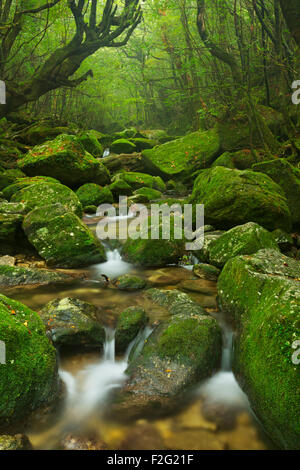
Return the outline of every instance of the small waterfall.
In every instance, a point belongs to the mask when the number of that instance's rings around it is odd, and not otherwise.
[[[125,373],[128,365],[128,360],[130,352],[134,348],[139,351],[142,349],[145,340],[152,332],[152,328],[146,327],[144,330],[140,331],[135,340],[129,346],[124,357],[119,361],[115,359],[115,330],[106,327],[106,338],[103,353],[103,357],[99,363],[93,364],[86,367],[74,376],[70,373],[61,369],[59,373],[62,380],[65,384],[67,391],[67,398],[65,416],[64,422],[66,427],[77,426],[89,417],[93,413],[100,413],[104,410],[111,391],[122,386],[127,377]]]
[[[113,250],[108,250],[106,254],[107,256],[107,261],[103,263],[96,265],[92,266],[92,276],[96,276],[97,280],[101,274],[105,274],[108,278],[115,278],[121,275],[129,273],[133,268],[131,264],[126,262],[122,260],[121,254],[119,252],[117,248]]]

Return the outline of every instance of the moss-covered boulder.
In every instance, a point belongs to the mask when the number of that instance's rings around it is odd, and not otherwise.
[[[124,153],[125,154],[129,154],[133,153],[137,150],[136,145],[132,142],[126,139],[117,139],[111,144],[110,149],[111,152],[116,154],[120,154]]]
[[[86,151],[94,157],[97,158],[101,158],[103,154],[103,148],[101,144],[94,133],[96,131],[87,131],[81,133],[77,136],[78,140],[82,145]]]
[[[74,281],[74,277],[70,276],[66,274],[48,270],[17,266],[0,265],[0,287],[8,287],[24,285],[44,285],[70,282]]]
[[[147,169],[150,174],[158,175],[166,179],[170,179],[176,176],[185,175],[197,169],[208,168],[213,162],[220,152],[220,143],[218,134],[214,128],[205,132],[199,131],[156,147],[151,150],[146,150],[142,152],[142,157]]]
[[[91,205],[97,206],[103,203],[113,203],[113,196],[109,188],[107,187],[102,188],[102,187],[93,183],[87,183],[79,188],[76,192],[76,194],[81,203],[84,208]]]
[[[36,208],[58,203],[65,207],[68,211],[76,213],[79,217],[82,215],[82,206],[76,194],[70,189],[62,184],[50,183],[36,183],[20,190],[12,196],[11,201],[14,202],[21,202],[26,204],[27,212]]]
[[[157,141],[162,144],[175,139],[174,138],[174,137],[169,136],[165,130],[159,129],[151,129],[149,130],[141,130],[140,133],[143,137],[154,141]]]
[[[127,417],[154,416],[169,412],[177,406],[184,393],[193,385],[211,375],[220,365],[222,341],[220,328],[215,319],[206,315],[190,315],[182,311],[159,325],[147,339],[141,352],[137,357],[133,355],[127,371],[130,377],[124,388],[117,398],[115,409],[120,414],[124,413]]]
[[[116,351],[119,354],[124,353],[129,345],[137,336],[140,330],[146,326],[148,319],[146,313],[143,308],[137,307],[130,307],[121,313],[118,319],[116,327],[115,339]]]
[[[18,147],[16,142],[10,141],[4,139],[0,139],[0,166],[4,169],[12,169],[17,167],[17,162],[20,157],[21,159],[22,153]]]
[[[159,199],[162,197],[162,193],[159,191],[155,189],[145,187],[135,190],[134,193],[135,195],[139,195],[143,196],[149,201]]]
[[[203,247],[199,250],[195,250],[194,253],[199,262],[204,263],[209,263],[209,254],[210,246],[225,232],[221,231],[210,231],[206,233],[205,234],[204,238]]]
[[[121,196],[129,196],[133,193],[133,189],[132,188],[127,182],[122,179],[118,178],[109,186],[109,189],[113,195],[115,199],[118,199],[120,195]]]
[[[57,398],[59,382],[57,368],[56,352],[46,335],[43,323],[37,314],[21,303],[0,295],[0,340],[5,343],[6,355],[6,363],[0,366],[0,407],[1,427],[22,419],[27,414],[43,405],[48,405]]]
[[[248,255],[253,254],[262,249],[271,249],[279,251],[279,247],[275,241],[273,235],[256,223],[250,222],[249,223],[235,227],[222,235],[213,242],[209,247],[209,257],[210,263],[220,268],[222,268],[229,259],[239,255]]]
[[[27,436],[22,434],[19,434],[15,435],[0,435],[0,451],[17,450],[32,450],[32,446]]]
[[[19,168],[29,176],[35,176],[39,175],[48,176],[56,178],[62,183],[72,187],[81,185],[85,183],[91,182],[102,185],[110,184],[110,176],[106,167],[84,149],[82,145],[75,136],[62,134],[52,141],[49,141],[44,144],[36,146],[23,157],[18,163]]]
[[[97,320],[97,308],[93,305],[79,299],[67,297],[62,299],[56,299],[50,302],[40,311],[40,315],[46,327],[47,332],[54,344],[61,346],[75,346],[96,347],[98,348],[103,346],[105,339],[105,331],[103,327]]]
[[[154,189],[163,192],[166,188],[165,184],[160,177],[154,177],[150,175],[142,173],[134,172],[125,172],[120,174],[117,176],[128,184],[135,190],[140,189],[146,187]]]
[[[19,178],[25,177],[26,176],[21,170],[17,169],[9,169],[0,173],[0,190],[2,190],[8,186],[14,183]]]
[[[272,232],[272,235],[275,241],[279,247],[283,252],[288,250],[293,247],[294,241],[292,235],[287,233],[281,229],[277,229]]]
[[[263,250],[251,256],[242,256],[231,259],[226,264],[218,280],[218,287],[220,306],[226,315],[234,319],[237,332],[234,350],[234,372],[242,388],[247,394],[253,409],[271,438],[280,447],[286,449],[300,449],[300,381],[299,366],[293,363],[292,356],[294,352],[293,343],[300,338],[300,291],[299,287],[300,271],[300,263],[284,256],[276,251]]]
[[[249,149],[245,149],[235,152],[226,152],[222,154],[219,158],[216,159],[212,165],[212,167],[219,166],[223,166],[228,168],[235,169],[243,170],[251,168],[255,164],[268,158],[267,156],[261,155],[257,152],[253,152]]]
[[[286,198],[281,188],[271,178],[264,174],[248,170],[243,171],[235,170],[223,167],[215,167],[201,172],[195,181],[192,195],[190,199],[190,203],[197,204],[204,204],[205,208],[205,217],[206,223],[211,224],[218,228],[226,229],[249,222],[255,222],[269,230],[273,230],[277,228],[281,228],[287,231],[291,230],[291,216]]]
[[[176,315],[183,312],[191,316],[198,315],[206,315],[206,310],[197,303],[192,300],[189,295],[178,290],[162,290],[154,288],[145,291],[144,296],[147,300],[148,299],[155,304],[164,308],[172,315]]]
[[[113,176],[121,171],[138,172],[145,172],[145,166],[142,160],[141,153],[134,153],[132,154],[128,154],[110,155],[102,159],[102,164],[106,167]]]
[[[285,159],[273,159],[273,160],[256,164],[252,167],[254,171],[266,174],[282,188],[286,197],[291,214],[293,223],[297,225],[300,224],[300,169],[294,167]]]
[[[38,183],[53,183],[60,184],[60,182],[54,178],[49,177],[37,176],[35,177],[31,177],[33,178],[27,177],[17,178],[15,182],[12,184],[3,189],[3,193],[4,197],[8,200],[10,200],[13,195],[20,190],[24,188],[32,185]]]
[[[38,208],[30,212],[25,218],[23,224],[23,229],[30,242],[35,248],[41,257],[46,260],[49,266],[64,268],[71,268],[80,267],[103,262],[106,258],[104,247],[92,232],[81,221],[73,212],[68,212],[61,204],[55,204]]]
[[[136,291],[145,288],[146,284],[146,281],[142,278],[141,277],[128,274],[124,274],[126,275],[119,276],[115,281],[115,285],[119,290],[132,291]]]
[[[174,226],[176,222],[173,217],[171,217],[170,224],[170,237],[167,239],[163,239],[163,222],[161,221],[158,227],[157,239],[151,239],[152,234],[151,234],[153,222],[150,217],[142,223],[141,234],[148,232],[148,238],[137,238],[139,239],[128,238],[122,248],[122,255],[125,260],[137,266],[159,267],[171,264],[178,264],[178,263],[185,253],[185,240],[183,234],[181,239],[176,239],[174,235]]]

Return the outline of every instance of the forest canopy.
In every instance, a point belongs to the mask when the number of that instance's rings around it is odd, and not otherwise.
[[[150,0],[146,1],[130,0],[52,0],[1,0],[0,5],[0,78],[7,83],[7,105],[0,108],[3,116],[22,107],[35,116],[54,116],[88,127],[119,129],[125,126],[143,123],[150,127],[166,127],[174,134],[181,134],[189,130],[210,126],[243,104],[249,107],[244,95],[251,96],[251,106],[260,103],[281,110],[290,102],[291,84],[297,77],[298,56],[296,48],[299,43],[299,9],[296,1],[262,0]],[[287,125],[292,126],[291,118],[286,116]]]

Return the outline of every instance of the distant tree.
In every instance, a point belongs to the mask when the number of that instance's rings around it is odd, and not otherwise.
[[[84,60],[103,47],[117,47],[124,46],[141,20],[142,14],[138,0],[124,0],[121,8],[118,0],[106,0],[103,8],[98,0],[67,0],[66,8],[73,18],[75,31],[72,38],[67,44],[60,47],[48,56],[40,66],[22,83],[16,83],[9,79],[6,85],[7,90],[7,104],[0,107],[0,116],[5,115],[23,105],[36,100],[47,92],[65,86],[74,88],[94,74],[90,69],[80,77],[71,78],[79,69]],[[6,65],[9,60],[17,40],[21,34],[25,18],[29,16],[33,17],[51,9],[61,2],[61,0],[54,0],[39,6],[35,6],[37,2],[33,0],[0,0],[0,79],[6,79]],[[29,8],[30,3],[33,7]]]

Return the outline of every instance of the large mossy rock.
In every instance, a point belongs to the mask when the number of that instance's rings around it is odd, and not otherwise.
[[[243,171],[235,170],[223,167],[215,167],[201,172],[195,181],[192,195],[190,199],[190,203],[197,204],[204,204],[205,208],[205,219],[206,223],[214,225],[216,228],[227,229],[237,225],[241,225],[251,221],[259,224],[269,230],[273,230],[277,228],[281,228],[288,232],[291,230],[291,217],[286,198],[281,188],[271,178],[264,174],[248,170]]]
[[[97,308],[93,305],[79,299],[69,297],[62,299],[56,299],[50,302],[41,310],[40,315],[54,344],[61,346],[75,346],[94,347],[101,348],[105,340],[105,331],[103,327],[97,320]]]
[[[46,260],[49,266],[64,268],[75,268],[100,263],[106,260],[105,250],[102,244],[90,230],[81,221],[73,212],[68,212],[64,206],[58,204],[37,208],[30,212],[25,218],[23,224],[23,229],[30,242],[35,248],[41,257]]]
[[[112,175],[117,173],[121,171],[138,172],[145,172],[146,169],[144,164],[140,153],[135,153],[133,154],[127,154],[111,155],[102,159],[103,166],[106,166],[109,171]]]
[[[189,314],[188,310],[182,311],[174,315],[169,319],[162,322],[147,339],[141,352],[137,356],[133,351],[127,371],[130,377],[116,400],[115,411],[127,417],[133,418],[158,415],[170,412],[177,406],[183,395],[188,389],[199,381],[208,378],[220,365],[222,342],[221,331],[215,319],[209,316],[195,313]]]
[[[172,264],[177,264],[184,255],[185,253],[185,240],[183,235],[181,239],[176,239],[174,236],[174,225],[176,222],[171,216],[170,225],[170,235],[168,239],[163,239],[163,224],[161,220],[158,230],[158,239],[152,239],[151,228],[153,222],[150,217],[142,223],[141,234],[148,231],[148,239],[140,238],[136,239],[128,238],[122,248],[122,255],[125,260],[137,266],[160,267]]]
[[[97,158],[101,158],[103,154],[103,148],[101,144],[98,140],[95,134],[95,131],[87,131],[81,133],[77,136],[78,140],[82,145],[86,151],[94,157]]]
[[[4,197],[9,201],[14,194],[22,189],[37,183],[53,183],[60,184],[60,182],[54,178],[49,177],[37,176],[35,177],[27,177],[17,178],[17,180],[12,184],[3,189],[3,193]]]
[[[253,152],[249,149],[245,149],[235,152],[226,152],[222,154],[219,158],[216,159],[212,165],[212,167],[218,166],[222,166],[233,169],[237,169],[242,170],[249,169],[255,164],[262,161],[267,159],[268,157],[258,154],[258,152]]]
[[[146,150],[142,152],[142,157],[149,174],[158,175],[165,179],[170,179],[176,176],[183,176],[198,169],[208,168],[220,153],[220,143],[218,133],[214,128],[207,131],[199,131],[156,147],[150,150]]]
[[[117,154],[130,154],[136,152],[137,149],[135,144],[132,142],[126,139],[117,139],[111,144],[110,149],[111,152]]]
[[[146,326],[148,319],[146,313],[143,308],[137,307],[129,307],[121,313],[118,319],[116,327],[115,339],[116,351],[119,354],[124,353],[130,344],[137,336],[140,330]]]
[[[113,195],[115,199],[117,199],[121,196],[129,196],[132,194],[133,190],[131,186],[125,181],[123,179],[117,178],[109,187],[109,189]]]
[[[279,247],[275,241],[274,236],[269,232],[256,223],[250,222],[244,225],[235,227],[222,235],[213,242],[208,248],[209,254],[209,259],[210,263],[218,267],[223,267],[228,260],[239,255],[248,255],[253,254],[262,249],[271,249],[279,251]]]
[[[130,143],[131,141],[135,146],[138,152],[140,152],[147,149],[151,149],[157,145],[158,143],[156,141],[140,137],[141,138],[134,138],[130,139]]]
[[[29,176],[35,176],[39,175],[48,176],[56,178],[62,183],[68,186],[73,187],[81,185],[85,183],[91,182],[102,185],[110,184],[110,176],[106,167],[84,149],[77,137],[63,134],[52,141],[49,141],[42,145],[36,146],[23,157],[18,163],[19,168]]]
[[[231,259],[226,264],[218,280],[218,289],[220,306],[227,316],[234,319],[237,332],[234,350],[234,372],[241,386],[249,398],[252,407],[273,441],[283,449],[300,449],[300,383],[299,364],[295,365],[292,360],[293,342],[300,339],[300,263],[272,250],[263,250],[251,256],[242,256]]]
[[[148,187],[162,192],[166,190],[166,186],[162,179],[159,177],[152,176],[144,173],[132,172],[119,173],[118,178],[124,181],[134,190],[140,189],[144,187]]]
[[[300,224],[300,170],[294,167],[285,159],[275,159],[270,161],[255,164],[252,168],[255,171],[266,174],[282,188],[285,194],[292,217],[293,224]]]
[[[82,206],[76,194],[70,189],[62,184],[50,183],[36,183],[20,190],[13,195],[11,199],[12,202],[21,202],[25,203],[28,212],[36,208],[58,203],[64,206],[68,211],[73,212],[80,217],[82,216]]]
[[[113,196],[109,188],[107,187],[102,188],[102,187],[93,183],[87,183],[79,188],[76,192],[76,194],[81,203],[84,208],[88,206],[97,206],[103,203],[113,203]]]
[[[6,364],[0,365],[0,427],[4,427],[12,422],[21,420],[27,414],[43,405],[48,405],[57,398],[59,386],[57,367],[56,352],[46,335],[43,323],[37,314],[21,303],[0,295],[0,340],[5,343],[6,353]]]
[[[159,199],[162,197],[162,193],[156,189],[144,187],[134,191],[134,195],[140,195],[145,197],[147,201],[149,201]]]
[[[40,269],[17,266],[0,265],[0,287],[8,287],[24,285],[46,285],[56,283],[63,283],[70,282],[74,281],[74,278],[63,273],[60,273],[44,269]]]

